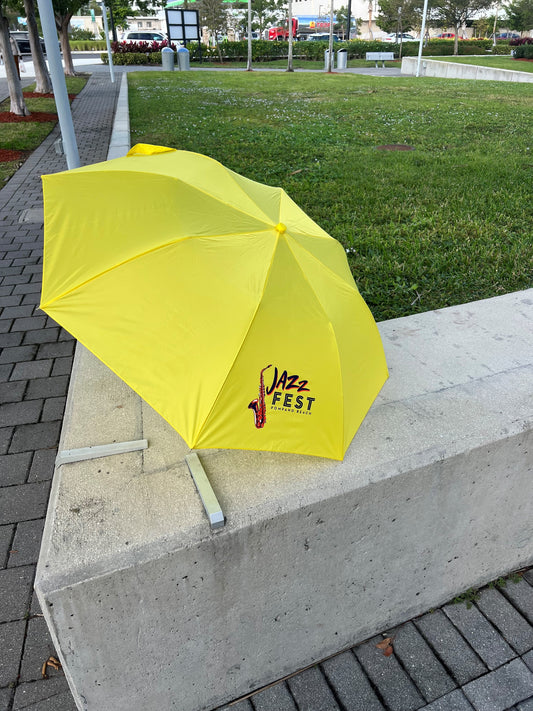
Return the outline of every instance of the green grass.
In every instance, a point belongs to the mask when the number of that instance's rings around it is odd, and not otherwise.
[[[293,59],[293,69],[318,70],[324,70],[325,66],[324,60],[315,60]],[[193,67],[213,68],[222,67],[236,69],[247,68],[247,62],[243,61],[227,62],[221,64],[215,60],[209,63],[204,62],[201,64],[194,62]],[[277,59],[264,62],[255,61],[252,65],[253,70],[276,69],[287,69],[287,59]],[[350,59],[347,64],[348,68],[370,68],[375,67],[375,62],[368,62],[363,59]],[[398,60],[394,62],[385,62],[385,68],[398,67],[402,63]],[[380,69],[382,65],[380,61],[379,65]]]
[[[56,121],[46,122],[3,123],[0,135],[0,148],[24,151],[26,153],[20,161],[0,162],[0,187],[4,185],[24,161],[27,154],[39,146],[56,124]],[[26,98],[25,102],[30,112],[37,112],[56,113],[54,98]],[[67,91],[71,94],[78,94],[87,83],[87,76],[66,77]],[[0,104],[0,112],[10,111],[10,103],[9,99]],[[35,89],[35,83],[24,88],[24,91],[30,92]]]
[[[207,154],[249,178],[272,185],[280,185],[318,223],[345,246],[354,277],[375,317],[380,320],[497,295],[533,286],[533,135],[533,96],[528,84],[405,78],[379,78],[351,75],[221,72],[158,73],[129,73],[132,141],[160,144]],[[382,144],[409,144],[416,150],[406,152],[388,152],[375,149]]]
[[[467,64],[526,72],[533,72],[533,61],[528,61],[516,60],[510,57],[500,56],[486,56],[482,57],[474,56],[468,56],[452,57],[449,56],[445,57],[428,57],[427,59],[442,61],[457,62]]]

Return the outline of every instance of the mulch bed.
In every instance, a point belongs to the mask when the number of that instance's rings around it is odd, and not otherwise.
[[[54,98],[54,94],[52,93],[40,93],[30,92],[24,91],[23,94],[24,98]],[[70,100],[74,99],[76,96],[76,94],[69,94],[68,96]]]
[[[9,112],[5,111],[0,113],[0,123],[36,122],[56,122],[58,118],[57,114],[53,113],[39,112],[33,112],[28,116],[19,116]]]
[[[0,149],[0,162],[10,162],[15,161],[21,159],[24,155],[24,151],[8,149]]]

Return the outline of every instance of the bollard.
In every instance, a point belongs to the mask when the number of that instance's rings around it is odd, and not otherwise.
[[[346,69],[347,67],[347,50],[345,49],[341,49],[337,51],[337,69]]]
[[[328,71],[328,60],[329,50],[325,50],[324,54],[325,66],[325,71]],[[331,70],[333,70],[335,65],[335,54],[333,50],[331,60]]]
[[[163,71],[174,71],[175,64],[175,60],[174,51],[169,47],[165,47],[161,50],[162,62],[162,67]]]
[[[185,47],[181,47],[177,50],[178,64],[178,69],[181,71],[190,70],[190,58],[189,51]]]

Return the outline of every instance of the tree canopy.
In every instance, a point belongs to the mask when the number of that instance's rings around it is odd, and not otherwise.
[[[420,26],[423,2],[419,0],[380,0],[379,7],[380,11],[376,19],[377,25],[383,30],[390,33],[399,31],[404,32]]]
[[[533,0],[517,0],[504,7],[507,14],[507,23],[510,29],[521,32],[533,29]]]

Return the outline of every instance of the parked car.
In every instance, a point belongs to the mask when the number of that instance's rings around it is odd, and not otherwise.
[[[507,40],[518,39],[520,38],[520,34],[515,32],[504,32],[497,35],[496,36],[496,40]]]
[[[157,31],[150,31],[127,31],[121,36],[121,41],[128,44],[142,42],[151,42],[155,41],[160,42],[166,41],[167,37],[164,33]]]
[[[307,41],[322,41],[329,42],[329,33],[317,33],[315,34],[309,34],[307,37]],[[340,41],[337,35],[333,33],[333,42],[338,42]]]
[[[447,32],[446,33],[442,33],[438,35],[437,34],[437,38],[442,39],[454,39],[456,34]]]
[[[392,33],[382,38],[382,41],[387,42],[400,43],[400,39],[402,43],[404,42],[419,41],[412,35],[408,33]]]
[[[31,50],[29,36],[29,31],[11,31],[10,36],[14,39],[17,44],[20,54],[31,54]],[[45,45],[43,37],[39,37],[39,39],[43,53],[46,53]]]

